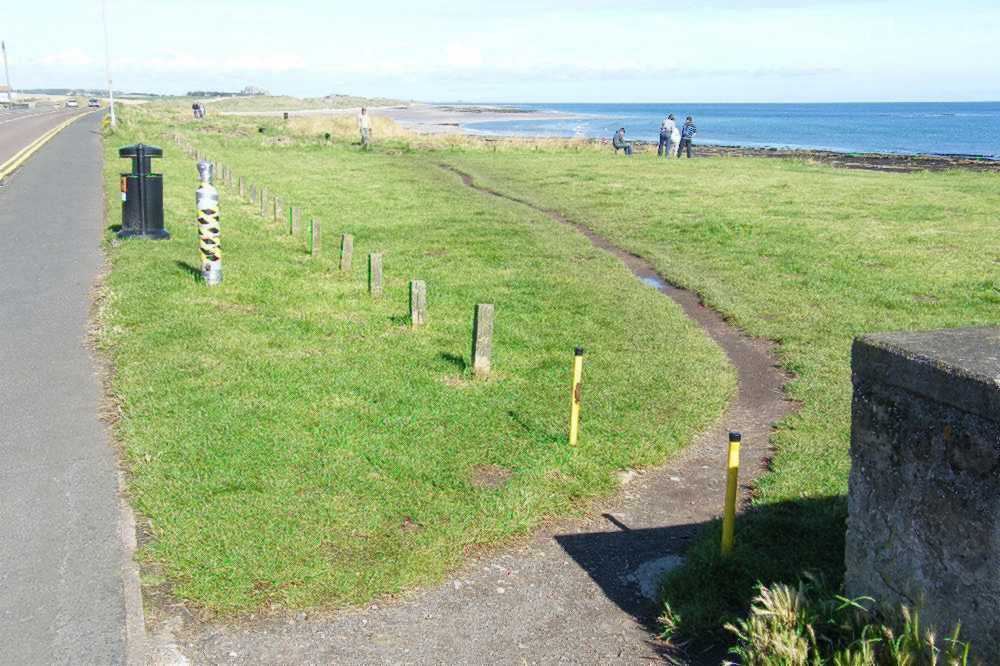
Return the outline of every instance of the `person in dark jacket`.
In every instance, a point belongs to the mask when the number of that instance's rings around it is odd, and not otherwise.
[[[681,140],[678,152],[678,158],[686,149],[687,157],[692,158],[692,145],[693,139],[697,132],[697,129],[691,116],[688,116],[681,130]]]
[[[632,147],[631,143],[625,140],[625,128],[621,127],[615,134],[612,141],[612,144],[615,149],[616,153],[620,150],[623,150],[627,156],[632,156]]]
[[[672,141],[672,134],[677,131],[674,115],[670,113],[661,123],[657,153],[658,157],[666,156],[668,158],[673,156],[676,151],[676,146]]]

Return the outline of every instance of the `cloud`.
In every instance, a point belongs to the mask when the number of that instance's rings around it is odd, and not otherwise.
[[[31,64],[51,66],[80,67],[93,66],[96,62],[88,53],[79,48],[72,48],[48,54],[34,59]]]
[[[463,44],[456,43],[452,43],[447,46],[446,54],[447,64],[452,67],[469,68],[476,68],[481,66],[483,62],[482,54],[479,48]]]
[[[239,54],[222,57],[197,55],[193,53],[169,52],[145,58],[125,58],[115,59],[114,64],[115,69],[130,70],[150,70],[158,72],[193,72],[219,74],[285,73],[309,68],[304,56],[292,53],[270,53],[266,55],[252,54]]]

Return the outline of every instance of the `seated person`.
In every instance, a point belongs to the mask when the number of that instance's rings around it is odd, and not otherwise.
[[[624,137],[625,133],[625,128],[621,127],[615,134],[612,141],[612,144],[615,149],[616,153],[620,150],[623,150],[627,156],[632,156],[632,147],[631,143],[627,142]]]

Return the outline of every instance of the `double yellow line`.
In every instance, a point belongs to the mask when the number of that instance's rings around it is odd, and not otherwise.
[[[74,116],[46,132],[17,153],[12,157],[0,166],[0,183],[4,180],[25,162],[46,143],[66,127],[80,118],[89,114],[83,113]]]

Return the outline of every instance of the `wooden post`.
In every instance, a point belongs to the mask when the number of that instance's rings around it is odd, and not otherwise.
[[[370,295],[374,298],[378,298],[382,296],[382,280],[383,276],[382,261],[382,253],[370,253],[368,256],[368,286]]]
[[[302,211],[300,207],[294,207],[293,210],[292,220],[291,233],[296,233],[300,230],[301,226]]]
[[[410,307],[411,325],[414,329],[427,323],[427,297],[426,286],[423,281],[415,280],[410,281]]]
[[[262,218],[266,213],[266,205],[268,194],[266,187],[261,189],[260,195],[260,199],[259,212]]]
[[[231,169],[227,167],[226,174],[226,183],[229,187],[233,185],[233,173]]]
[[[257,192],[256,185],[251,184],[249,188],[249,199],[251,204],[255,204],[257,201]]]
[[[318,220],[312,219],[310,223],[310,255],[315,256],[319,255],[320,245],[320,224]]]
[[[238,182],[239,192],[239,196],[241,199],[245,197],[246,191],[245,181],[244,177],[240,176]]]
[[[278,224],[281,220],[281,216],[283,209],[283,202],[279,197],[275,197],[273,204],[273,221]]]
[[[351,272],[353,250],[353,236],[348,234],[343,234],[342,237],[341,247],[340,268],[341,272]]]
[[[493,332],[494,310],[494,304],[477,304],[474,313],[472,348],[473,367],[476,377],[485,377],[489,375],[491,368],[492,336]]]

